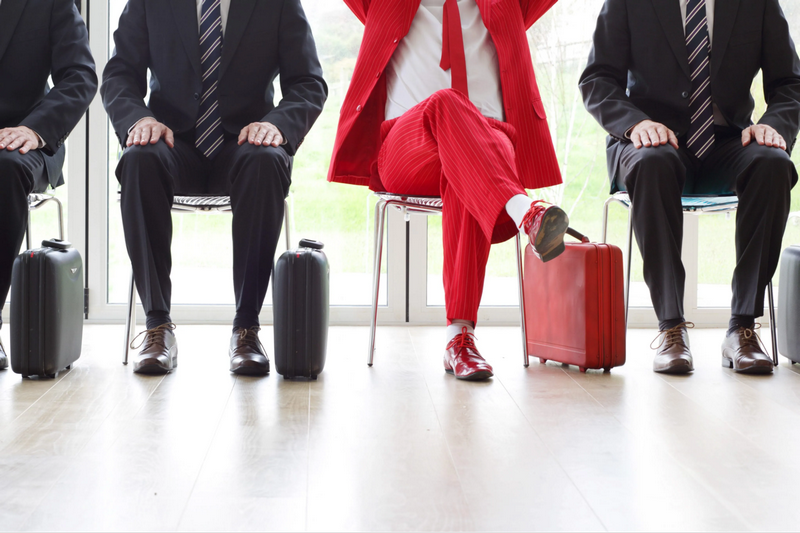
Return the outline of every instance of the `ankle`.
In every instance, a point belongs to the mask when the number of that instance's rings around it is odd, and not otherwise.
[[[659,330],[663,332],[663,331],[667,331],[679,326],[686,322],[684,317],[681,317],[672,319],[664,320],[659,322]]]
[[[729,322],[729,327],[726,335],[729,336],[731,335],[740,329],[753,329],[755,322],[755,317],[750,315],[739,315],[733,314]]]
[[[146,319],[146,327],[149,331],[165,324],[168,324],[172,322],[171,318],[169,313],[163,312],[157,312],[153,311],[148,313]]]
[[[451,320],[449,324],[446,329],[446,342],[448,343],[453,340],[457,336],[463,334],[463,329],[467,328],[467,333],[475,335],[474,334],[475,327],[474,322],[458,319],[454,320]]]

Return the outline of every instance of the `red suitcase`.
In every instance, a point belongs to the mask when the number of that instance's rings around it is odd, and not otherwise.
[[[567,243],[565,251],[557,258],[545,264],[537,258],[529,245],[525,253],[524,280],[527,346],[528,357],[538,357],[543,364],[549,360],[579,366],[582,373],[589,369],[610,369],[624,364],[626,359],[626,326],[624,300],[622,251],[618,247],[607,244],[590,243],[588,238],[570,229],[568,233],[582,242]]]

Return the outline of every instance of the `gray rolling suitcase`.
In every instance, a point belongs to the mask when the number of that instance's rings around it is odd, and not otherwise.
[[[298,249],[287,251],[278,259],[273,276],[273,304],[275,363],[277,372],[287,379],[302,378],[317,379],[325,365],[329,314],[329,267],[327,259],[322,249],[324,245],[319,242],[303,239]]]
[[[779,353],[791,360],[793,364],[800,363],[800,245],[787,247],[782,254],[781,259],[777,322],[778,330],[778,341]]]
[[[10,362],[13,371],[25,377],[34,376],[53,378],[60,370],[69,369],[81,354],[83,319],[83,268],[81,256],[67,241],[54,240],[42,242],[42,248],[27,251],[18,256],[13,265],[10,314],[11,324]]]

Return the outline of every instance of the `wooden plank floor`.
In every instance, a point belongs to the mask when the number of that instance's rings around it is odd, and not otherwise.
[[[792,367],[784,358],[773,376],[738,376],[720,366],[721,329],[691,331],[697,371],[687,378],[652,374],[649,345],[655,331],[634,330],[629,333],[629,364],[606,375],[551,363],[522,368],[517,328],[479,328],[479,345],[497,372],[487,383],[462,383],[442,373],[442,328],[379,327],[376,366],[365,366],[367,328],[331,328],[327,369],[317,382],[287,382],[274,373],[266,378],[237,378],[227,372],[228,327],[189,326],[179,327],[180,368],[167,377],[139,377],[120,364],[122,326],[86,326],[83,356],[72,371],[61,373],[56,380],[24,380],[10,371],[0,372],[0,530],[797,530],[800,526],[800,366]],[[264,329],[261,340],[272,346],[271,329]]]

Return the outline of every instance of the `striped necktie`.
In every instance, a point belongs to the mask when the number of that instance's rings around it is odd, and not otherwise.
[[[691,123],[688,135],[687,147],[698,159],[703,159],[707,156],[715,141],[710,70],[710,42],[706,9],[706,0],[688,0],[685,32],[692,82],[692,93],[689,105],[691,116]]]
[[[219,153],[224,139],[224,132],[221,122],[221,116],[219,111],[218,90],[219,71],[222,54],[222,42],[223,36],[222,29],[220,0],[203,0],[200,24],[200,46],[203,90],[196,127],[196,136],[195,145],[207,158],[212,159]]]
[[[444,71],[451,70],[451,87],[469,97],[467,70],[460,14],[457,0],[446,0],[444,5],[443,20],[443,39],[442,56],[440,66]]]

